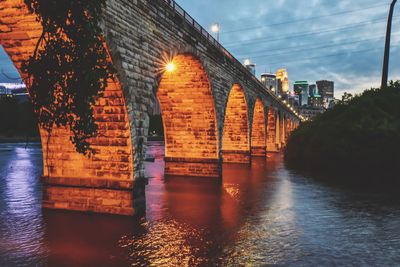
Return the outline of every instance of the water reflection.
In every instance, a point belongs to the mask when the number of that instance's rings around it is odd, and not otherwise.
[[[271,264],[290,266],[326,266],[335,265],[396,266],[400,261],[400,198],[392,195],[356,193],[321,184],[286,169],[279,154],[267,159],[255,158],[250,165],[224,165],[222,182],[215,179],[163,177],[163,147],[161,143],[153,143],[147,152],[155,156],[155,163],[146,163],[147,173],[150,177],[146,190],[146,217],[136,218],[54,211],[42,211],[40,207],[41,197],[38,177],[42,167],[39,147],[26,150],[20,145],[3,145],[0,151],[0,266],[26,265],[73,266],[206,266],[212,265],[231,266],[260,266]]]
[[[37,153],[38,147],[25,149],[21,147],[10,145],[2,145],[2,149],[0,152],[0,215],[0,266],[12,265],[35,258],[35,261],[39,263],[43,262],[47,252],[44,242],[44,229],[43,220],[41,214],[41,201],[40,186],[37,178],[41,169],[36,166],[40,154]]]

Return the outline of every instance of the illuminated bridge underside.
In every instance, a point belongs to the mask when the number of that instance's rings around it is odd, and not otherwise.
[[[110,83],[103,97],[99,98],[95,106],[95,119],[99,126],[99,136],[90,141],[97,153],[89,159],[77,153],[69,140],[70,130],[63,128],[53,129],[48,148],[46,132],[41,131],[43,153],[43,175],[44,189],[43,206],[49,208],[101,212],[120,214],[133,214],[137,204],[145,198],[138,193],[136,185],[143,181],[149,122],[157,97],[161,105],[163,121],[165,130],[166,160],[165,172],[172,175],[217,177],[221,170],[221,162],[249,163],[251,155],[263,155],[266,146],[266,151],[276,151],[285,144],[288,134],[299,125],[299,119],[277,97],[268,92],[258,80],[223,48],[183,10],[172,1],[166,0],[138,1],[108,0],[104,14],[102,24],[105,39],[118,79]],[[42,30],[34,15],[29,14],[23,0],[0,0],[0,43],[24,78],[26,74],[21,72],[21,63],[31,56]],[[166,54],[176,65],[175,71],[170,73],[159,71],[164,69]]]
[[[165,174],[172,175],[219,177],[218,158],[218,149],[214,103],[208,78],[199,60],[190,55],[177,55],[173,60],[176,70],[172,72],[166,72],[163,76],[157,94],[161,109],[164,126],[165,136]]]
[[[266,154],[266,122],[264,110],[264,105],[261,100],[262,99],[257,98],[255,105],[253,116],[252,132],[251,147],[251,151],[253,156],[265,156]]]
[[[244,92],[241,86],[237,84],[235,84],[230,92],[226,109],[225,116],[223,138],[223,161],[233,163],[250,163],[249,123],[248,122],[248,109]]]

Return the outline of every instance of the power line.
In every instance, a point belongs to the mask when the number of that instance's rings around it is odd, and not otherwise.
[[[304,32],[297,34],[290,33],[292,34],[277,35],[278,38],[268,38],[270,37],[263,38],[251,39],[238,42],[231,42],[233,43],[224,44],[225,47],[229,47],[241,45],[252,44],[268,42],[280,40],[288,39],[310,35],[314,35],[324,33],[331,32],[344,31],[366,25],[384,22],[388,18],[380,18],[378,19],[370,20],[357,23],[347,24],[343,26],[335,28],[328,28],[323,30]]]
[[[325,15],[316,16],[302,19],[293,20],[274,23],[261,26],[244,28],[235,30],[226,31],[222,31],[221,33],[226,34],[234,33],[244,31],[266,28],[271,26],[275,26],[288,24],[301,22],[303,21],[314,20],[327,17],[341,15],[345,14],[354,13],[371,9],[382,6],[386,6],[389,4],[387,3],[383,4],[374,5],[359,9],[350,10],[338,12]]]
[[[310,57],[298,59],[281,61],[277,62],[273,62],[266,64],[262,65],[258,65],[259,67],[266,66],[274,65],[279,64],[290,62],[301,62],[310,60],[315,59],[333,57],[343,55],[345,55],[357,53],[363,53],[375,50],[382,49],[380,48],[376,48],[377,47],[368,49],[360,50],[356,50],[339,53],[326,55],[322,56]],[[396,45],[398,46],[391,46],[394,47],[399,47],[400,45]]]
[[[371,38],[367,39],[359,40],[354,41],[345,43],[335,44],[330,43],[330,45],[318,46],[311,47],[304,49],[295,49],[295,50],[282,53],[268,54],[254,56],[250,56],[251,59],[260,58],[270,57],[282,55],[295,53],[305,51],[320,49],[332,47],[337,47],[344,46],[352,44],[370,41],[375,40],[380,40],[384,38],[384,36],[380,36],[380,37]],[[247,57],[246,57],[242,59],[249,58]]]
[[[295,49],[305,47],[307,48],[313,45],[325,45],[332,44],[332,41],[328,42],[315,43],[309,44],[311,43],[302,44],[294,46],[284,47],[276,47],[271,49],[253,50],[248,54],[246,54],[246,57],[253,57],[250,55],[255,55],[255,56],[260,54],[263,55],[262,53],[274,51],[283,51]],[[335,41],[338,45],[342,44],[346,41],[349,41],[349,39],[345,38],[347,39],[340,39]],[[362,41],[357,38],[354,42],[360,41]],[[240,57],[242,56],[238,56],[236,57]]]

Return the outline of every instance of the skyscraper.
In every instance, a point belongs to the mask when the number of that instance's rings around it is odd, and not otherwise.
[[[294,84],[293,89],[294,87],[294,91],[299,97],[300,106],[308,105],[309,88],[308,83],[307,81],[296,81]]]
[[[276,77],[279,82],[278,83],[279,85],[277,89],[278,94],[287,95],[289,90],[289,84],[288,73],[286,69],[282,68],[280,69],[278,69],[276,73]]]
[[[321,95],[324,107],[327,108],[329,107],[330,102],[334,100],[334,83],[333,81],[321,80],[316,82],[318,89],[320,95]]]

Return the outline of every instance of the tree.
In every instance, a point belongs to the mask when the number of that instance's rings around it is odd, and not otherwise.
[[[106,4],[105,0],[88,1],[72,0],[24,0],[31,12],[35,13],[42,25],[43,29],[34,53],[24,65],[23,70],[28,73],[27,83],[33,103],[34,110],[37,115],[40,127],[48,132],[50,138],[52,127],[68,126],[72,133],[71,140],[79,153],[90,154],[95,152],[90,146],[89,139],[97,135],[97,127],[93,114],[93,106],[95,102],[105,89],[109,79],[113,78],[114,70],[109,59],[99,23],[101,18],[102,11]]]
[[[345,92],[344,93],[340,102],[342,104],[347,104],[353,99],[353,95],[349,93]]]

